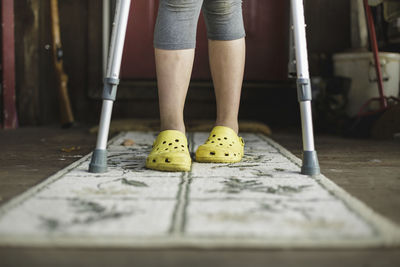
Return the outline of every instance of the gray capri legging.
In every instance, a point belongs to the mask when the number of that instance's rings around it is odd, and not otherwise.
[[[242,11],[242,0],[160,0],[158,14],[154,34],[154,47],[167,50],[190,49],[195,48],[196,40],[197,25],[200,12],[202,10],[206,23],[208,39],[215,40],[234,40],[243,38],[245,34]]]

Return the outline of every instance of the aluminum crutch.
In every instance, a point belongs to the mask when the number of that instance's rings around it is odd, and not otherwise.
[[[314,145],[312,114],[311,105],[312,95],[308,64],[307,46],[306,37],[303,0],[291,0],[291,20],[293,24],[292,27],[292,36],[294,43],[296,63],[297,79],[297,91],[300,108],[302,129],[303,145],[303,160],[301,169],[301,173],[307,175],[316,175],[320,174],[320,169],[317,156]]]
[[[130,7],[131,0],[117,0],[110,45],[108,58],[106,75],[104,79],[104,88],[102,97],[103,101],[97,139],[96,148],[93,153],[89,167],[89,172],[96,173],[102,173],[107,171],[107,144],[111,118],[113,104],[116,98],[117,88],[119,81],[119,76],[122,56]]]

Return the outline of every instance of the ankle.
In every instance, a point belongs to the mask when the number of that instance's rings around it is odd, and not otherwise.
[[[239,126],[238,121],[221,121],[217,120],[215,124],[215,126],[223,126],[228,127],[232,129],[237,133],[235,134],[238,134],[239,128]]]
[[[176,130],[182,132],[184,135],[185,133],[185,126],[183,125],[166,124],[161,124],[160,131],[171,130]]]

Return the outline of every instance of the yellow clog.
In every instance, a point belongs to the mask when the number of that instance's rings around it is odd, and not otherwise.
[[[208,139],[203,145],[199,146],[196,152],[196,161],[199,162],[227,163],[232,163],[241,161],[244,153],[244,142],[242,138],[238,136],[234,130],[228,127],[220,126],[216,126],[212,130]]]
[[[188,145],[186,136],[182,132],[175,130],[167,130],[160,132],[153,144],[152,150],[146,160],[146,167],[150,169],[158,170],[163,171],[175,171],[179,172],[190,171],[191,167],[191,159],[190,154],[188,149]]]

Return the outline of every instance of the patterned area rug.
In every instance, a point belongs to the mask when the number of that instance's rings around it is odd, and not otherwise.
[[[157,133],[127,132],[119,135],[109,142],[109,172],[102,174],[88,174],[89,154],[0,208],[0,245],[23,246],[144,247],[247,248],[356,248],[394,246],[400,245],[400,231],[398,227],[379,215],[351,196],[322,175],[312,177],[300,175],[300,160],[270,139],[261,134],[242,134],[246,143],[245,156],[242,162],[234,164],[217,164],[193,163],[191,173],[169,173],[144,169],[145,158]],[[207,139],[207,133],[188,133],[191,153]],[[121,145],[128,139],[135,141],[132,146]]]

